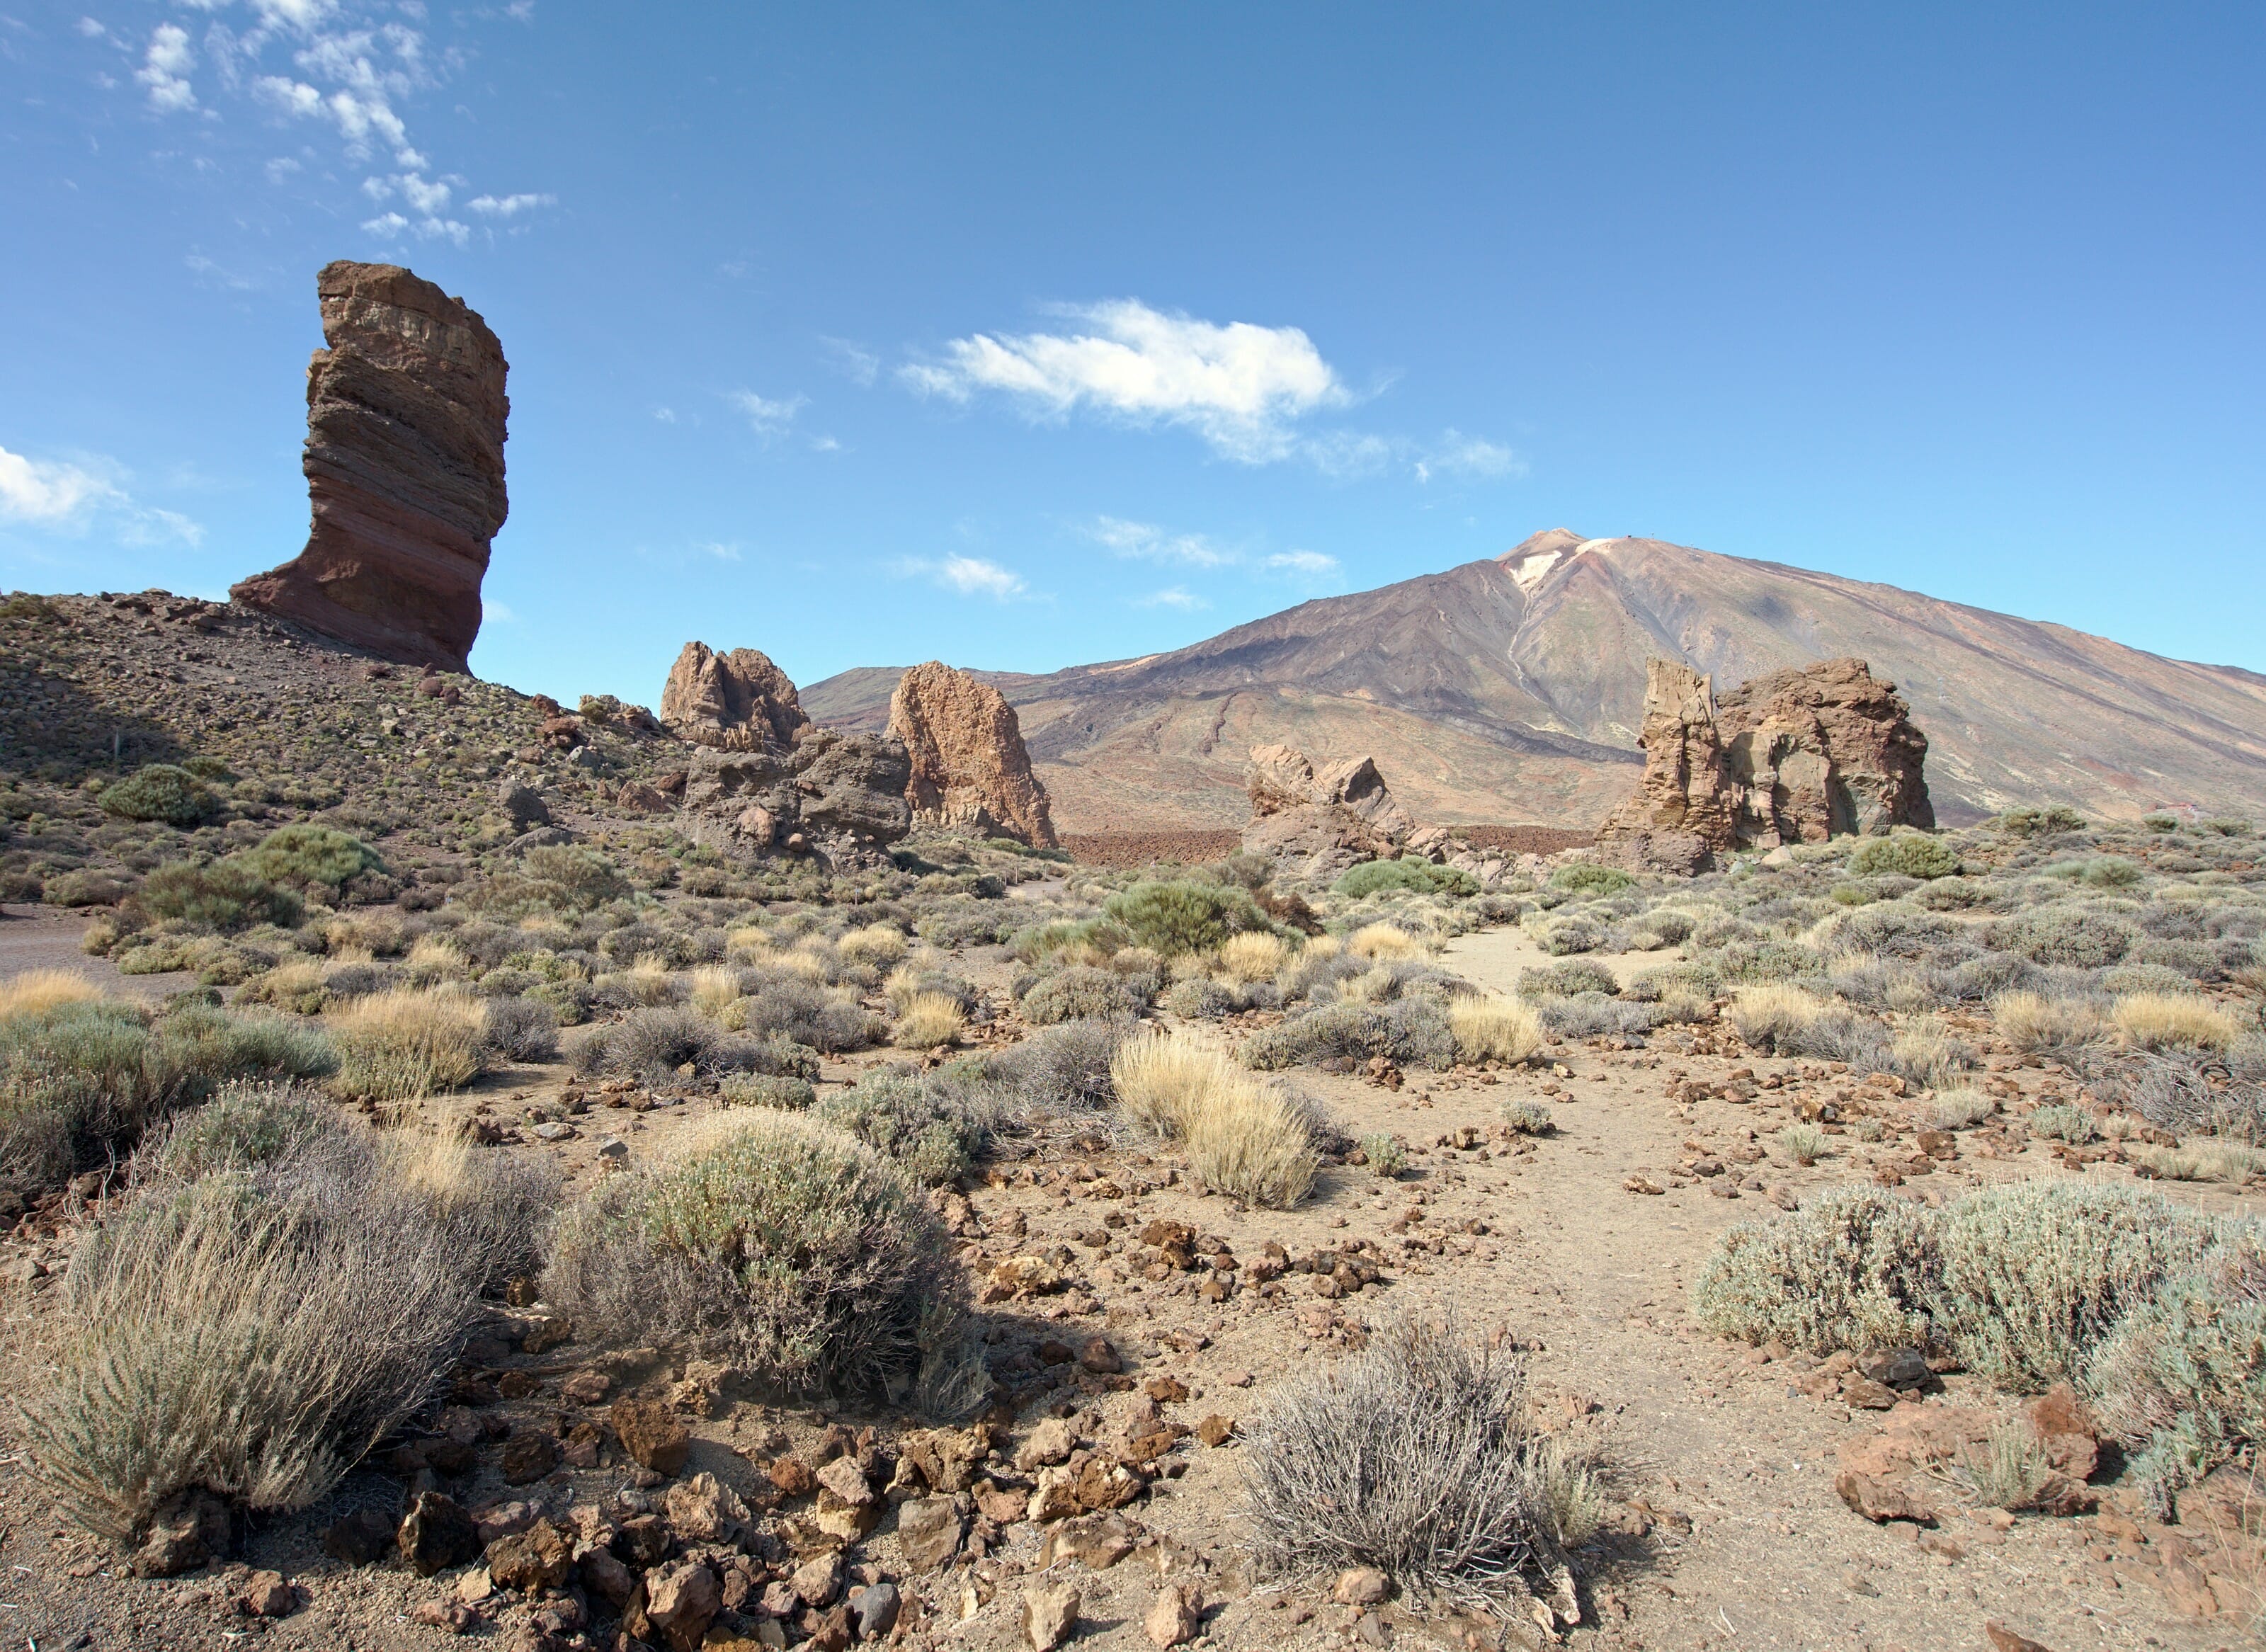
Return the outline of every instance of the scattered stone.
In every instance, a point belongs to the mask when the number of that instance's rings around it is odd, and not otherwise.
[[[170,1577],[226,1557],[232,1546],[233,1517],[227,1502],[200,1487],[173,1495],[155,1510],[149,1531],[132,1559],[132,1571],[140,1577]]]
[[[629,1600],[638,1580],[623,1561],[604,1546],[594,1546],[582,1554],[577,1563],[578,1571],[587,1589],[612,1604],[618,1610]]]
[[[2048,1466],[2072,1482],[2089,1480],[2099,1466],[2099,1426],[2089,1409],[2067,1381],[2058,1383],[2029,1404],[2026,1412],[2030,1429],[2043,1450]]]
[[[851,1591],[848,1600],[849,1612],[859,1640],[874,1640],[888,1635],[896,1624],[901,1608],[900,1593],[895,1585],[885,1582],[866,1585]]]
[[[1369,1606],[1384,1602],[1390,1591],[1390,1581],[1382,1570],[1374,1567],[1363,1566],[1348,1568],[1340,1573],[1333,1586],[1332,1599],[1340,1605]]]
[[[561,1396],[571,1403],[586,1406],[597,1404],[603,1400],[612,1387],[612,1379],[604,1372],[586,1369],[569,1377],[561,1385]]]
[[[434,1490],[417,1494],[398,1527],[396,1542],[402,1559],[421,1575],[429,1576],[441,1570],[466,1563],[478,1557],[482,1546],[475,1524],[467,1512],[452,1499]]]
[[[544,1593],[562,1587],[574,1564],[574,1545],[568,1535],[546,1519],[539,1519],[523,1533],[504,1538],[488,1546],[487,1569],[497,1584],[530,1595]]]
[[[749,1509],[737,1494],[720,1482],[713,1474],[704,1471],[669,1488],[664,1502],[669,1523],[681,1541],[689,1544],[731,1541],[749,1520]]]
[[[1206,1415],[1198,1424],[1196,1431],[1198,1438],[1208,1447],[1217,1448],[1224,1445],[1235,1435],[1236,1428],[1234,1421],[1218,1414]]]
[[[1871,1381],[1894,1388],[1921,1386],[1929,1381],[1932,1375],[1924,1355],[1916,1348],[1906,1347],[1868,1355],[1860,1361],[1858,1369]]]
[[[682,1469],[689,1454],[691,1437],[686,1425],[667,1404],[652,1399],[625,1398],[613,1403],[608,1419],[626,1453],[638,1464],[657,1473],[672,1477]]]
[[[375,1562],[393,1546],[396,1524],[375,1509],[364,1508],[347,1513],[325,1530],[322,1539],[325,1553],[349,1566],[364,1566]]]
[[[1200,1626],[1202,1601],[1201,1591],[1195,1585],[1167,1584],[1163,1588],[1144,1617],[1143,1626],[1152,1644],[1161,1649],[1180,1646],[1194,1639]]]
[[[841,1588],[844,1579],[844,1564],[839,1551],[830,1550],[806,1561],[793,1571],[787,1581],[796,1597],[807,1606],[822,1609],[832,1602]]]
[[[1079,1348],[1078,1358],[1083,1369],[1097,1374],[1115,1375],[1122,1372],[1122,1361],[1116,1349],[1106,1337],[1097,1335],[1086,1340]]]
[[[662,1631],[673,1652],[691,1652],[699,1645],[721,1606],[721,1588],[715,1573],[705,1563],[691,1559],[647,1573],[644,1613],[653,1626]]]
[[[1026,1473],[1065,1462],[1075,1448],[1076,1439],[1067,1422],[1059,1418],[1047,1418],[1038,1424],[1017,1451],[1014,1460],[1017,1468]]]
[[[1995,1652],[2051,1652],[2050,1648],[2043,1643],[2011,1629],[1995,1620],[1987,1620],[1985,1626],[1986,1637]]]
[[[1078,1590],[1070,1584],[1060,1584],[1050,1587],[1025,1590],[1021,1598],[1020,1619],[1022,1630],[1034,1652],[1053,1652],[1070,1638],[1078,1621],[1081,1602]]]
[[[1931,1526],[1936,1520],[1935,1511],[1904,1486],[1846,1469],[1836,1475],[1835,1490],[1849,1508],[1874,1524],[1904,1521]]]
[[[1051,1527],[1042,1547],[1040,1563],[1042,1568],[1065,1559],[1075,1559],[1093,1571],[1106,1570],[1134,1553],[1139,1527],[1116,1512],[1102,1512],[1063,1520]]]
[[[963,1517],[954,1499],[947,1495],[906,1501],[899,1508],[897,1534],[907,1568],[920,1573],[936,1571],[950,1561],[959,1548],[964,1528]]]
[[[296,1610],[299,1603],[296,1590],[280,1573],[271,1570],[259,1570],[252,1574],[238,1597],[240,1608],[246,1615],[265,1619],[279,1619],[289,1616]]]
[[[505,1443],[501,1458],[501,1470],[505,1481],[515,1486],[529,1484],[547,1476],[558,1466],[559,1452],[556,1440],[548,1434],[530,1429],[515,1435]]]

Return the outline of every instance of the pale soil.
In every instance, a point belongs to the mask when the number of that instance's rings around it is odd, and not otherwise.
[[[89,979],[107,993],[156,1001],[197,983],[189,971],[132,976],[123,975],[107,957],[90,957],[82,951],[80,942],[91,920],[90,915],[63,909],[35,905],[0,906],[0,981],[33,970],[61,969]]]
[[[1058,1132],[1034,1160],[1002,1162],[993,1181],[1035,1166],[1047,1184],[976,1187],[973,1264],[1069,1246],[1097,1310],[1078,1319],[1057,1295],[992,1307],[1012,1338],[1106,1333],[1136,1378],[1175,1374],[1192,1392],[1166,1414],[1192,1427],[1210,1413],[1248,1419],[1287,1381],[1326,1367],[1365,1326],[1451,1314],[1471,1334],[1506,1334],[1528,1349],[1540,1414],[1554,1424],[1593,1404],[1631,1496],[1654,1510],[1647,1537],[1591,1557],[1578,1645],[1629,1648],[1982,1647],[1985,1620],[1999,1619],[2053,1648],[2233,1647],[2245,1642],[2231,1618],[2183,1615],[2160,1583],[2167,1534],[2117,1543],[2097,1518],[2021,1517],[2002,1538],[1977,1517],[1948,1515],[1932,1553],[1906,1525],[1869,1526],[1834,1495],[1834,1446],[1878,1428],[1881,1418],[1801,1394],[1776,1367],[1694,1327],[1687,1293],[1716,1233],[1791,1196],[1862,1177],[1890,1151],[1839,1134],[1816,1166],[1794,1166],[1773,1144],[1789,1093],[1825,1093],[1846,1080],[1821,1077],[1744,1103],[1667,1100],[1671,1077],[1798,1073],[1816,1064],[1680,1053],[1690,1035],[1666,1031],[1641,1050],[1560,1047],[1547,1065],[1489,1078],[1411,1072],[1400,1091],[1305,1069],[1289,1076],[1352,1135],[1397,1131],[1415,1151],[1397,1183],[1351,1166],[1326,1172],[1313,1198],[1294,1212],[1242,1211],[1189,1188],[1169,1151]],[[390,1566],[353,1571],[322,1555],[315,1536],[336,1507],[271,1523],[251,1539],[244,1561],[283,1570],[307,1591],[305,1609],[270,1626],[231,1615],[228,1572],[155,1583],[117,1577],[113,1553],[69,1531],[22,1470],[20,1435],[9,1417],[0,1463],[0,1635],[14,1645],[223,1647],[262,1633],[276,1647],[428,1647],[448,1639],[402,1615],[454,1585]],[[1147,1648],[1140,1626],[1164,1571],[1201,1579],[1215,1607],[1206,1632],[1213,1646],[1343,1647],[1350,1615],[1311,1587],[1256,1588],[1238,1545],[1238,1444],[1209,1450],[1190,1438],[1183,1473],[1127,1510],[1161,1541],[1103,1573],[1065,1563],[1085,1601],[1080,1647]],[[1374,1238],[1392,1260],[1385,1283],[1339,1301],[1315,1299],[1300,1275],[1213,1306],[1196,1300],[1187,1275],[1152,1283],[1129,1268],[1143,1224],[1182,1219],[1249,1261],[1270,1239],[1291,1253]],[[933,1612],[908,1641],[983,1649],[1020,1646],[1015,1611],[1042,1534],[1025,1524],[969,1573],[903,1582]],[[596,1174],[596,1143],[611,1132],[645,1158],[712,1109],[698,1101],[640,1112],[600,1106],[574,1118],[577,1140],[510,1150],[555,1152],[581,1182]],[[746,1486],[765,1429],[778,1423],[806,1452],[818,1418],[745,1405],[704,1423],[693,1465]],[[2001,1177],[2079,1174],[2123,1180],[2123,1166],[2061,1169],[2037,1146],[2001,1160],[1963,1135],[1961,1155],[1907,1189],[1934,1199]],[[428,1104],[436,1123],[481,1109],[508,1125],[560,1093],[564,1068],[493,1075],[471,1093]],[[618,1466],[506,1488],[490,1462],[451,1491],[471,1508],[508,1495],[553,1507],[605,1498],[625,1480]],[[1515,932],[1496,931],[1453,943],[1447,965],[1500,990],[1539,958]],[[1060,1408],[1098,1437],[1131,1399],[1084,1378],[1027,1402],[1016,1429]],[[21,1387],[49,1293],[40,1285],[7,1298],[11,1349],[0,1385]],[[1509,1097],[1547,1100],[1560,1129],[1526,1154],[1493,1129]],[[1385,1632],[1407,1644],[1460,1647],[1473,1624],[1392,1605]],[[575,1346],[524,1364],[544,1371],[542,1393],[509,1411],[548,1427],[561,1414],[555,1382],[592,1354]],[[1765,1156],[1710,1181],[1677,1173],[1696,1143],[1717,1152],[1745,1144],[1751,1131]],[[2255,1210],[2256,1195],[2164,1184],[2167,1192],[2218,1208]],[[1067,1171],[1085,1165],[1134,1193],[1123,1200],[1093,1199]],[[900,1568],[888,1522],[860,1552],[894,1577]],[[2028,1093],[2063,1079],[1994,1058]],[[365,1473],[340,1495],[384,1502],[391,1483]],[[971,975],[996,992],[1009,966],[995,954]],[[1954,1376],[1950,1393],[2011,1407]],[[1468,1125],[1483,1148],[1436,1144]],[[1637,1174],[1667,1189],[1657,1197],[1624,1190]],[[1748,1178],[1761,1185],[1726,1199],[1712,1190]],[[1648,954],[1610,961],[1619,970],[1666,961]],[[1099,1256],[1078,1236],[1107,1232],[1112,1246]],[[7,1258],[43,1250],[37,1239],[7,1244]],[[886,1055],[829,1064],[830,1078]],[[959,1622],[968,1590],[989,1603]]]

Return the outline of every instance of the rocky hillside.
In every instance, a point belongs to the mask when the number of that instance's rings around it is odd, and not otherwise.
[[[1172,653],[1034,676],[983,673],[1017,705],[1034,759],[1064,830],[1229,824],[1243,818],[1242,765],[1251,745],[1279,742],[1333,755],[1373,754],[1420,819],[1592,827],[1635,783],[1648,658],[1674,658],[1714,677],[1718,689],[1823,657],[1855,654],[1900,688],[1930,742],[1927,779],[1941,818],[1957,825],[2017,803],[2062,802],[2113,819],[2186,804],[2210,815],[2266,806],[2266,677],[2237,669],[2179,662],[2074,631],[1831,575],[1646,539],[1590,540],[1553,529],[1502,555],[1360,594],[1313,601]],[[848,726],[883,719],[896,671],[857,669],[810,687],[803,701],[818,720]]]

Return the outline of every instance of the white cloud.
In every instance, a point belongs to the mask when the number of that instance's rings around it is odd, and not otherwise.
[[[902,376],[916,391],[963,402],[983,390],[1001,391],[1035,415],[1062,417],[1084,407],[1139,425],[1160,422],[1193,428],[1224,457],[1246,464],[1266,463],[1289,457],[1296,447],[1289,421],[1351,398],[1303,330],[1239,322],[1223,325],[1182,315],[1161,312],[1136,299],[1120,299],[1062,311],[1091,331],[997,337],[981,333],[947,342],[944,363],[908,365]]]
[[[1479,479],[1491,479],[1524,473],[1525,465],[1517,454],[1507,446],[1476,437],[1467,437],[1451,427],[1430,452],[1417,459],[1413,471],[1419,483],[1430,481],[1436,474],[1456,475]]]
[[[1264,560],[1262,566],[1271,571],[1297,573],[1312,576],[1336,574],[1342,567],[1336,558],[1323,553],[1304,550],[1293,550],[1290,552],[1270,554]]]
[[[71,523],[98,502],[113,496],[116,490],[107,482],[86,470],[67,464],[38,462],[0,448],[0,519],[50,526]]]
[[[824,453],[837,452],[842,450],[843,444],[832,435],[822,435],[812,439],[810,445],[814,451]]]
[[[280,76],[262,76],[253,82],[254,94],[286,114],[302,117],[318,115],[324,109],[322,95],[315,87]]]
[[[785,433],[808,400],[800,394],[780,399],[767,398],[751,391],[742,389],[728,393],[727,399],[742,413],[756,433],[767,441]]]
[[[185,113],[197,109],[197,100],[187,76],[195,61],[186,31],[174,24],[159,24],[153,32],[143,68],[135,72],[135,80],[148,89],[150,106],[159,113]]]
[[[927,577],[940,586],[966,596],[986,595],[1002,602],[1027,592],[1027,582],[1012,571],[987,559],[956,553],[939,560],[904,558],[895,566],[901,575]]]
[[[653,415],[657,421],[671,424],[677,422],[677,416],[673,408],[665,406],[655,407]]]
[[[270,183],[279,184],[303,170],[303,163],[289,156],[274,158],[266,163],[266,172]]]
[[[503,196],[482,195],[467,203],[471,210],[501,218],[509,219],[522,213],[556,204],[556,197],[551,194],[523,193]]]
[[[1241,560],[1239,552],[1215,545],[1201,534],[1172,534],[1155,525],[1102,515],[1085,531],[1120,557],[1210,568],[1232,565]]]
[[[1134,605],[1143,607],[1168,607],[1188,611],[1209,609],[1211,605],[1208,600],[1191,593],[1182,587],[1173,586],[1158,591],[1142,598],[1137,599]]]
[[[137,504],[118,479],[119,466],[99,458],[87,464],[36,460],[0,447],[0,523],[17,523],[33,529],[77,536],[85,533],[100,519],[121,543],[145,545],[179,541],[194,545],[202,542],[202,526],[179,512]]]

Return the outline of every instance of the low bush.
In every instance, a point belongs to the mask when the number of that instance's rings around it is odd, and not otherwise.
[[[854,1085],[815,1102],[810,1116],[842,1129],[894,1160],[909,1177],[924,1186],[948,1185],[967,1173],[983,1144],[985,1130],[950,1099],[934,1090],[918,1075],[904,1071],[866,1073]]]
[[[1543,1045],[1544,1031],[1540,1019],[1530,1006],[1510,999],[1458,998],[1449,1005],[1448,1020],[1457,1055],[1461,1060],[1475,1064],[1489,1061],[1517,1064],[1531,1057]]]
[[[487,999],[483,1014],[481,1041],[484,1049],[506,1062],[532,1064],[546,1063],[557,1057],[559,1019],[550,1005],[525,998],[499,998]]]
[[[1940,1263],[1926,1209],[1868,1188],[1842,1188],[1821,1194],[1797,1212],[1733,1228],[1719,1243],[1693,1290],[1694,1313],[1713,1330],[1757,1344],[1774,1340],[1820,1356],[1842,1349],[1860,1351],[1926,1342]]]
[[[1085,1111],[1108,1105],[1115,1097],[1112,1072],[1115,1055],[1135,1025],[1129,1020],[1076,1020],[1044,1027],[1009,1049],[983,1057],[983,1074],[1003,1106],[1017,1117],[1064,1111]]]
[[[1529,1099],[1506,1099],[1502,1108],[1505,1125],[1516,1133],[1530,1136],[1546,1136],[1555,1132],[1554,1117],[1543,1104]]]
[[[1970,1088],[1953,1088],[1938,1095],[1931,1113],[1935,1128],[1953,1130],[1971,1128],[1990,1119],[1998,1111],[1995,1099]]]
[[[794,1113],[731,1113],[654,1169],[614,1175],[559,1219],[544,1290],[592,1340],[645,1344],[698,1339],[721,1345],[754,1378],[790,1394],[837,1394],[958,1416],[980,1400],[986,1380],[966,1337],[966,1279],[947,1234],[916,1186],[880,1153],[836,1128]]]
[[[347,832],[308,822],[280,827],[253,847],[228,857],[229,863],[238,865],[266,882],[333,897],[355,878],[384,869],[377,852]]]
[[[2140,992],[2116,999],[2109,1019],[2124,1042],[2138,1048],[2153,1051],[2171,1050],[2226,1051],[2235,1041],[2240,1032],[2233,1016],[2204,997],[2193,993]]]
[[[2007,811],[1989,822],[1992,828],[2003,835],[2021,839],[2082,830],[2086,823],[2082,816],[2069,808],[2058,805],[2037,808],[2020,808]]]
[[[896,963],[905,957],[909,947],[905,935],[894,924],[878,923],[845,932],[837,944],[844,958],[879,968]]]
[[[1956,874],[1962,867],[1958,852],[1937,838],[1913,831],[1900,831],[1886,837],[1868,837],[1851,853],[1846,870],[1854,877],[1897,876],[1929,880]]]
[[[200,826],[221,813],[224,802],[212,787],[184,768],[163,763],[145,765],[129,778],[105,787],[98,800],[105,812],[131,821],[164,823],[185,830]]]
[[[1584,899],[1598,899],[1617,895],[1634,887],[1637,879],[1626,871],[1593,863],[1576,862],[1558,868],[1549,878],[1549,887]]]
[[[1616,976],[1604,966],[1587,959],[1547,966],[1522,969],[1517,988],[1521,998],[1569,997],[1593,991],[1613,997],[1621,990]]]
[[[2000,995],[1991,1002],[1992,1019],[1998,1031],[2017,1051],[2027,1054],[2059,1054],[2099,1041],[2106,1032],[2103,1019],[2092,1005],[2079,999],[2049,998],[2035,991],[2017,990]]]
[[[146,1185],[111,1220],[83,1239],[60,1295],[69,1326],[55,1369],[23,1409],[37,1472],[82,1523],[107,1538],[133,1539],[170,1496],[203,1488],[258,1511],[298,1510],[320,1499],[373,1447],[430,1401],[455,1363],[478,1310],[478,1292],[500,1255],[479,1239],[485,1228],[538,1231],[543,1216],[509,1187],[489,1206],[501,1156],[456,1173],[447,1190],[392,1162],[371,1140],[309,1115],[303,1105],[271,1097],[228,1103],[194,1148],[169,1142]]]
[[[1173,1014],[1191,1020],[1216,1020],[1231,1012],[1236,1006],[1235,995],[1218,983],[1209,979],[1192,979],[1176,983],[1165,992],[1160,1001],[1164,1008]]]
[[[2120,961],[2131,948],[2136,937],[2131,926],[2107,915],[2050,905],[1992,923],[1985,933],[1993,949],[2013,952],[2039,965],[2075,969],[2103,969]]]
[[[151,920],[178,922],[230,934],[265,923],[287,927],[298,924],[303,912],[297,896],[273,886],[246,867],[223,861],[206,865],[176,862],[157,867],[126,898],[129,909]]]
[[[1390,1179],[1397,1176],[1407,1168],[1409,1161],[1407,1150],[1397,1138],[1387,1133],[1378,1132],[1363,1136],[1357,1144],[1367,1166],[1379,1177]]]
[[[797,1076],[778,1076],[749,1073],[730,1075],[719,1085],[719,1100],[726,1107],[761,1107],[793,1111],[807,1111],[815,1101],[815,1089],[808,1078]]]
[[[2087,1109],[2070,1104],[2050,1103],[2038,1107],[2029,1115],[2028,1127],[2032,1134],[2043,1137],[2081,1145],[2094,1140],[2098,1133],[2094,1115]]]
[[[0,1182],[28,1189],[54,1184],[79,1166],[115,1158],[175,1108],[205,1100],[230,1080],[305,1078],[326,1074],[337,1064],[330,1042],[318,1032],[276,1016],[237,1014],[199,1005],[154,1018],[138,1006],[99,998],[61,1001],[0,1018]]]
[[[1166,957],[1216,951],[1234,933],[1269,929],[1269,922],[1246,890],[1238,886],[1181,881],[1145,881],[1112,895],[1105,904],[1108,916],[1125,930],[1135,944],[1146,947]]]
[[[1347,870],[1332,887],[1334,893],[1356,901],[1380,893],[1395,892],[1466,897],[1478,893],[1479,885],[1466,874],[1455,868],[1433,864],[1411,855],[1396,859],[1380,859],[1361,863]]]
[[[1561,1591],[1562,1546],[1594,1536],[1596,1518],[1581,1517],[1584,1500],[1555,1495],[1569,1482],[1568,1466],[1592,1466],[1552,1448],[1528,1413],[1524,1368],[1509,1355],[1463,1343],[1452,1331],[1408,1324],[1388,1330],[1328,1371],[1290,1382],[1250,1425],[1245,1447],[1242,1517],[1262,1569],[1294,1578],[1326,1577],[1347,1567],[1376,1567],[1412,1599],[1498,1605],[1504,1612]]]
[[[1146,1009],[1156,983],[1153,976],[1121,974],[1092,966],[1073,966],[1039,977],[1022,996],[1020,1005],[1025,1020],[1037,1027],[1080,1020],[1135,1018]]]
[[[485,1069],[485,1011],[482,1001],[459,990],[399,988],[350,1000],[325,1019],[340,1056],[334,1087],[345,1099],[397,1104],[463,1087]]]
[[[1802,1122],[1787,1124],[1778,1133],[1777,1141],[1780,1149],[1797,1164],[1807,1166],[1814,1164],[1825,1151],[1826,1138],[1823,1131],[1816,1125]]]
[[[1339,1056],[1360,1060],[1376,1056],[1440,1069],[1452,1065],[1456,1057],[1453,1034],[1445,1008],[1430,998],[1400,999],[1374,1006],[1341,1003],[1316,1007],[1257,1033],[1242,1048],[1243,1063],[1258,1071],[1279,1071],[1304,1063]]]

